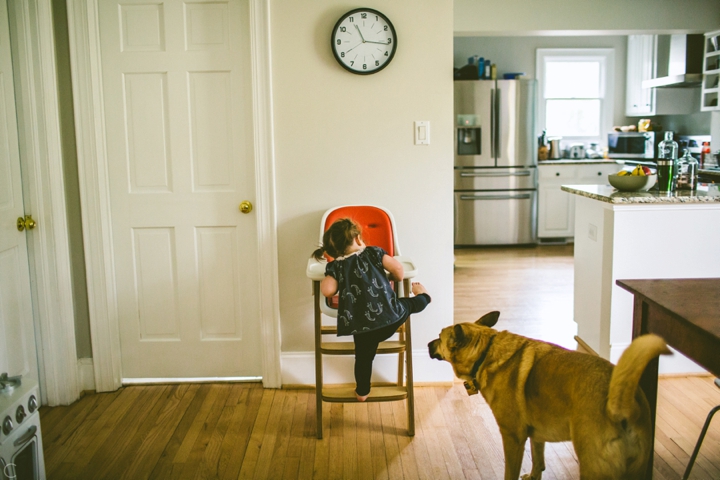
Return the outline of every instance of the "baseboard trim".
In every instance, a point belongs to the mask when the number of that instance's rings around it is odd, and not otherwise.
[[[79,358],[77,361],[77,372],[78,384],[80,392],[80,398],[87,392],[93,392],[97,389],[95,387],[94,364],[92,358]]]

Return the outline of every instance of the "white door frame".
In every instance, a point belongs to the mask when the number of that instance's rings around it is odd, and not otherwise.
[[[98,392],[115,390],[122,385],[121,357],[111,224],[110,197],[107,162],[100,47],[99,21],[97,0],[67,0],[78,159],[83,231],[86,258],[91,335],[96,388]],[[258,246],[260,320],[262,329],[263,383],[266,388],[279,388],[281,384],[280,355],[280,329],[274,163],[269,0],[250,0],[250,23],[255,160]]]
[[[33,216],[39,226],[27,234],[36,343],[42,403],[51,405],[68,404],[79,398],[80,390],[78,378],[71,268],[67,224],[55,58],[55,44],[51,0],[13,0],[9,13],[13,38],[13,61],[23,184],[25,213]]]

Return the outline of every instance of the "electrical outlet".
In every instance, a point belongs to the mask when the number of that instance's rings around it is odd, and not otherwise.
[[[593,241],[597,241],[597,226],[593,225],[594,224],[589,224],[588,233],[588,237]]]

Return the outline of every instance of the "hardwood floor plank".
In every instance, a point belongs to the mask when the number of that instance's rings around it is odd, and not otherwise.
[[[342,460],[343,469],[341,478],[349,480],[358,479],[357,437],[356,436],[357,429],[356,418],[356,413],[357,407],[363,407],[359,404],[343,404],[343,411]]]
[[[147,386],[142,388],[141,394],[137,400],[143,407],[130,409],[126,413],[114,428],[113,436],[106,439],[79,475],[82,478],[118,478],[124,468],[123,461],[128,458],[136,451],[138,446],[134,441],[137,430],[146,428],[148,416],[162,406],[159,401],[163,394],[167,390],[168,386]]]
[[[304,402],[305,408],[305,423],[303,432],[302,449],[298,471],[299,473],[298,478],[308,479],[313,477],[315,461],[316,438],[316,410],[315,396],[314,392],[305,396]]]
[[[177,465],[174,461],[178,451],[183,442],[186,435],[190,429],[194,420],[210,391],[211,385],[207,384],[200,384],[189,399],[190,403],[185,410],[179,423],[175,426],[173,431],[151,473],[149,478],[172,478],[173,472],[177,475],[182,472],[182,468]]]
[[[368,415],[368,428],[370,432],[371,456],[371,461],[373,469],[373,478],[383,480],[388,479],[388,467],[384,444],[385,438],[382,431],[381,420],[380,403],[367,403]]]
[[[246,450],[238,478],[243,479],[248,479],[253,478],[254,472],[257,464],[265,433],[276,391],[271,389],[265,389],[262,394],[262,401],[255,420]]]
[[[284,468],[285,455],[285,451],[287,447],[287,433],[290,427],[287,413],[292,413],[292,408],[289,407],[286,401],[290,397],[291,393],[284,395],[276,395],[273,399],[272,406],[262,439],[256,467],[252,478],[262,480],[268,478],[279,478]],[[270,475],[271,467],[276,463],[281,469],[275,472],[276,477]]]
[[[200,478],[207,474],[208,466],[204,461],[206,453],[214,455],[208,448],[213,434],[222,415],[224,406],[231,389],[230,385],[224,384],[216,384],[211,386],[211,390],[218,392],[213,403],[209,409],[209,413],[205,418],[198,434],[193,433],[195,440],[184,464],[183,474],[178,478],[181,480]]]
[[[250,439],[264,396],[264,390],[260,384],[246,384],[241,396],[234,407],[231,424],[222,442],[218,466],[220,478],[227,479],[237,479],[241,470]]]

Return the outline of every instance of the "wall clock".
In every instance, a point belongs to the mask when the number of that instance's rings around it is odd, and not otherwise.
[[[352,73],[364,75],[376,73],[386,67],[391,61],[397,49],[397,38],[395,30],[389,19],[383,14],[375,10],[367,8],[360,8],[349,11],[340,17],[332,31],[331,38],[333,54],[341,66]]]

